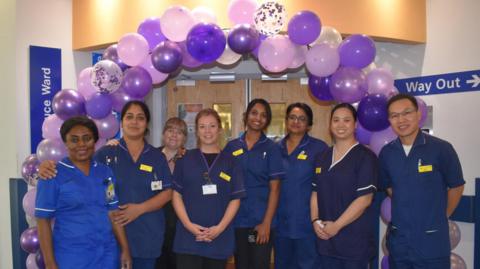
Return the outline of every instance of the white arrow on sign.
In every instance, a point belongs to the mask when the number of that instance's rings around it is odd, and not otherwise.
[[[474,88],[480,85],[480,77],[478,75],[474,74],[472,76],[473,79],[467,80],[466,83],[469,84],[473,84],[472,87],[473,88]]]

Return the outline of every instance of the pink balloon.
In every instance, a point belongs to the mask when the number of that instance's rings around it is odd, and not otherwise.
[[[368,94],[382,94],[386,96],[394,86],[394,81],[393,76],[390,71],[382,68],[376,68],[378,69],[374,69],[368,73],[367,78]]]
[[[36,154],[39,161],[42,162],[46,160],[60,161],[61,160],[67,156],[67,150],[62,140],[58,139],[44,139],[38,144]]]
[[[130,66],[134,66],[138,65],[148,56],[149,50],[149,46],[147,40],[141,35],[137,33],[128,33],[121,37],[118,43],[117,48],[117,52],[120,59],[126,64]]]
[[[418,107],[421,113],[421,117],[419,125],[421,126],[419,127],[423,127],[426,121],[428,114],[428,108],[424,100],[419,97],[415,97],[417,101]]]
[[[449,268],[454,269],[467,269],[466,263],[465,262],[462,257],[457,254],[452,252],[450,257],[451,267]]]
[[[217,18],[215,14],[212,9],[202,6],[198,6],[200,7],[197,7],[192,10],[192,14],[195,19],[196,23],[200,23],[200,22],[217,24]]]
[[[94,67],[87,67],[80,72],[78,76],[77,83],[77,90],[85,99],[89,99],[92,95],[96,93],[97,91],[94,87],[91,82],[91,75],[93,68]]]
[[[249,24],[254,25],[254,14],[259,6],[255,0],[231,0],[227,8],[228,16],[233,25],[245,23]]]
[[[186,40],[187,35],[191,28],[195,25],[196,21],[191,12],[188,8],[181,6],[172,6],[165,10],[163,14],[160,19],[161,27],[163,33],[170,41],[179,42]]]
[[[315,45],[307,52],[306,56],[306,60],[305,64],[309,72],[316,76],[320,77],[324,77],[328,76],[332,74],[336,71],[339,66],[340,62],[340,58],[337,50],[334,46],[324,43]]]
[[[144,60],[139,66],[146,70],[150,75],[152,79],[153,84],[157,84],[162,82],[166,80],[168,78],[169,74],[166,74],[158,71],[153,65],[151,59],[151,57],[148,57],[144,59]]]
[[[271,72],[281,72],[288,68],[292,61],[295,53],[293,44],[288,37],[281,35],[275,35],[269,37],[262,42],[259,49],[259,62],[263,68]]]
[[[289,66],[289,68],[293,69],[298,68],[304,64],[305,62],[305,58],[308,51],[307,47],[306,46],[298,45],[294,45],[294,56]]]
[[[35,215],[35,206],[36,192],[36,188],[31,188],[24,196],[22,202],[23,208],[27,216],[34,217]]]
[[[96,123],[99,133],[99,137],[101,138],[108,139],[114,137],[117,133],[119,129],[119,122],[112,113],[110,115],[102,119],[96,120],[98,119],[94,119],[95,124]]]
[[[451,250],[455,249],[458,245],[461,239],[461,233],[460,229],[456,223],[454,221],[450,220],[448,221],[449,227],[449,236],[450,240]]]
[[[391,127],[388,127],[388,128],[378,132],[374,132],[371,137],[370,143],[370,147],[373,152],[378,156],[382,148],[387,144],[397,138],[397,136],[394,132]]]
[[[60,139],[61,139],[60,132],[61,125],[62,125],[64,121],[57,116],[56,114],[52,114],[45,119],[42,125],[42,134],[43,138]]]

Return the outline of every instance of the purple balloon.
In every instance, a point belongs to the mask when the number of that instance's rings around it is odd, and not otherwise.
[[[288,34],[291,41],[297,44],[302,45],[306,45],[310,44],[316,40],[320,34],[321,30],[321,22],[318,16],[314,12],[304,10],[299,12],[293,16],[288,24]]]
[[[255,58],[258,58],[258,54],[260,45],[268,36],[261,34],[259,36],[259,40],[255,48],[251,53]]]
[[[370,147],[373,152],[378,156],[382,148],[387,144],[397,138],[397,136],[394,132],[391,127],[389,127],[385,129],[378,132],[374,132],[371,137],[370,142]]]
[[[224,51],[226,46],[226,39],[224,34],[220,27],[214,24],[208,23],[198,23],[191,29],[187,36],[186,43],[188,52],[192,55],[195,59],[204,63],[209,63],[214,61],[220,57]]]
[[[359,104],[357,114],[358,112],[358,118],[363,127],[370,131],[377,132],[386,129],[389,125],[387,109],[387,99],[385,96],[376,94],[378,95],[368,95],[363,98],[362,99]]]
[[[41,250],[39,250],[35,255],[35,260],[36,264],[39,269],[45,269],[45,265],[43,256],[41,252]]]
[[[119,122],[115,117],[113,114],[109,114],[108,116],[102,119],[95,119],[94,122],[96,123],[99,133],[99,137],[102,138],[108,139],[114,137],[117,133],[119,129]]]
[[[138,100],[142,101],[144,99],[140,98],[136,98],[132,97],[125,93],[122,87],[120,89],[111,94],[112,102],[112,106],[113,110],[117,112],[121,112],[122,109],[125,104],[130,101],[134,100]]]
[[[340,101],[338,102],[354,103],[359,101],[366,95],[367,89],[365,85],[365,77],[364,73],[360,70],[352,67],[341,67],[331,76],[330,91],[335,100]]]
[[[118,65],[121,69],[122,71],[126,70],[129,66],[127,65],[119,58],[117,50],[117,44],[113,44],[108,47],[105,50],[102,55],[102,60],[108,60],[112,61]]]
[[[29,253],[35,253],[39,250],[40,244],[38,237],[37,227],[27,228],[21,235],[20,240],[20,245],[23,250]]]
[[[168,78],[169,74],[167,74],[160,72],[154,67],[152,62],[151,59],[151,55],[150,57],[146,57],[144,60],[139,66],[145,69],[150,75],[152,79],[152,83],[155,84],[156,84],[160,83],[164,81]]]
[[[390,93],[391,90],[394,86],[394,81],[393,76],[390,71],[382,68],[378,68],[369,72],[367,76],[368,94],[382,94],[386,96]]]
[[[330,77],[319,77],[310,74],[308,78],[308,82],[310,93],[317,99],[321,101],[329,101],[333,100],[333,98],[330,92],[329,86],[331,79]]]
[[[36,186],[38,179],[38,171],[40,163],[36,155],[37,154],[31,154],[26,158],[22,164],[21,171],[22,176],[26,183],[32,186]]]
[[[36,192],[36,188],[31,188],[24,196],[22,200],[22,205],[25,212],[27,216],[34,217],[35,209]]]
[[[367,145],[369,145],[371,140],[372,134],[373,133],[367,130],[359,123],[357,123],[357,126],[355,132],[356,139],[362,144]]]
[[[163,41],[153,49],[151,56],[152,63],[155,68],[160,72],[165,73],[171,73],[175,71],[181,65],[182,61],[182,52],[180,48],[177,43],[170,41]]]
[[[420,127],[423,127],[426,121],[428,114],[428,108],[425,102],[419,97],[414,97],[416,98],[419,110],[421,112],[421,116],[419,124]]]
[[[365,67],[374,61],[376,50],[375,45],[372,39],[365,35],[355,34],[350,36],[343,40],[338,49],[340,56],[340,64],[343,66],[355,67],[360,69]]]
[[[43,138],[61,139],[60,131],[60,128],[64,121],[57,116],[56,114],[52,114],[45,119],[42,125],[42,134]]]
[[[383,256],[383,257],[381,261],[381,269],[389,269],[389,259],[388,255],[387,255]]]
[[[153,83],[152,79],[150,75],[146,70],[141,67],[136,66],[129,69],[125,71],[123,80],[122,85],[124,92],[131,96],[135,98],[141,98],[145,97],[149,93],[152,88],[152,83]]]
[[[89,116],[94,119],[100,119],[105,117],[109,115],[112,111],[112,103],[111,96],[103,93],[98,92],[91,97],[91,98],[86,101],[86,111]]]
[[[81,115],[85,115],[85,100],[83,96],[76,91],[71,89],[64,89],[55,94],[52,103],[54,113],[61,119],[65,120],[71,117]]]
[[[163,41],[167,40],[167,39],[163,34],[161,30],[160,22],[160,18],[156,17],[149,17],[151,18],[146,18],[139,26],[137,30],[137,33],[141,35],[147,40],[150,50],[150,51],[154,49],[157,45]]]
[[[386,224],[390,223],[391,219],[391,201],[390,197],[387,197],[382,201],[381,206],[381,215],[380,213],[381,218],[384,222]]]
[[[197,60],[192,56],[190,54],[187,49],[186,42],[185,41],[178,43],[178,44],[181,49],[182,53],[182,66],[189,68],[195,68],[201,66],[203,63]]]
[[[59,161],[63,159],[63,158],[67,156],[67,150],[62,140],[58,139],[44,139],[38,144],[36,152],[37,157],[40,162],[47,160]]]
[[[260,41],[260,36],[259,32],[255,28],[255,27],[249,24],[237,24],[231,31],[228,36],[228,40],[227,41],[229,46],[231,50],[239,54],[243,54],[252,52],[258,45]]]

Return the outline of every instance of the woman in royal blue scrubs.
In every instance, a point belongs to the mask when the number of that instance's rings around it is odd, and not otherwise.
[[[313,112],[307,104],[301,103],[294,103],[288,106],[285,119],[286,123],[287,135],[280,143],[283,163],[286,173],[285,178],[282,182],[279,206],[277,214],[278,221],[276,230],[275,249],[275,269],[318,269],[318,254],[315,247],[316,237],[311,225],[310,210],[311,187],[315,169],[314,164],[315,158],[327,148],[325,142],[307,135],[313,124]]]
[[[272,232],[275,227],[275,221],[274,217],[278,203],[281,176],[284,174],[282,165],[280,152],[278,146],[264,134],[272,119],[271,106],[263,99],[254,99],[248,105],[244,117],[244,125],[246,130],[242,136],[229,142],[223,150],[231,155],[243,171],[247,196],[242,198],[240,208],[235,220],[235,236],[236,240],[235,265],[236,269],[266,269],[270,267],[270,260],[274,237]]]
[[[198,113],[195,120],[198,143],[198,148],[186,152],[184,156],[176,161],[173,177],[174,189],[172,201],[174,208],[179,220],[175,236],[173,249],[177,256],[177,269],[224,269],[228,258],[234,253],[234,232],[232,222],[240,206],[240,200],[245,194],[243,183],[242,171],[235,165],[233,157],[220,149],[219,141],[222,131],[220,117],[214,109],[204,109]]]
[[[330,131],[335,144],[317,159],[315,167],[315,176],[311,201],[311,210],[312,224],[318,238],[317,245],[321,263],[323,268],[354,269],[367,269],[371,259],[376,253],[376,243],[374,237],[376,215],[373,207],[370,206],[376,189],[378,177],[378,161],[374,153],[363,145],[359,144],[354,135],[357,117],[355,109],[349,104],[343,103],[335,106],[331,112],[330,125]]]
[[[122,250],[121,261],[121,268],[130,268],[131,260],[126,237],[123,227],[113,222],[113,212],[118,209],[118,201],[115,192],[115,178],[109,168],[92,160],[95,144],[98,139],[98,131],[94,122],[86,117],[74,117],[65,121],[62,125],[60,131],[62,139],[68,151],[68,157],[59,162],[57,175],[52,180],[42,180],[38,182],[35,215],[37,219],[40,243],[46,267],[50,269],[64,268],[79,269],[87,268],[108,269],[116,269],[120,268],[120,262],[114,232]],[[55,217],[55,223],[52,234],[51,225]]]

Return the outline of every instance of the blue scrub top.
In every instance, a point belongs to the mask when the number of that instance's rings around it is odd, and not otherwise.
[[[284,171],[281,160],[281,156],[279,148],[273,141],[269,139],[263,134],[250,150],[248,150],[244,134],[240,137],[229,142],[226,146],[224,150],[228,155],[232,156],[243,171],[246,191],[247,195],[241,201],[241,205],[235,219],[235,227],[254,227],[263,222],[268,203],[268,198],[270,191],[270,180],[281,179],[284,175]],[[271,227],[274,228],[276,224],[274,217]]]
[[[465,184],[460,162],[454,149],[450,143],[419,131],[408,156],[406,156],[401,142],[398,138],[383,147],[379,155],[380,163],[380,177],[383,188],[392,188],[393,193],[392,200],[392,214],[391,227],[407,237],[410,246],[419,254],[428,259],[450,256],[449,226],[446,215],[447,201],[447,192],[449,188],[454,188]]]
[[[318,208],[319,219],[326,221],[335,221],[343,214],[353,201],[359,197],[375,192],[377,188],[378,174],[378,160],[374,153],[369,149],[362,145],[357,143],[347,152],[343,158],[339,160],[332,166],[333,156],[333,147],[329,148],[324,154],[320,155],[316,162],[315,169],[315,177],[313,188],[317,193]],[[377,252],[375,237],[375,220],[378,218],[373,207],[369,206],[365,210],[361,216],[338,232],[338,234],[328,240],[317,239],[318,252],[322,255],[348,260],[367,261],[374,256]]]
[[[82,171],[75,167],[69,159],[65,158],[57,164],[57,174],[52,180],[39,180],[37,187],[35,215],[37,218],[50,219],[55,218],[53,233],[53,246],[55,258],[59,268],[118,268],[119,261],[117,244],[114,235],[111,222],[108,216],[108,211],[116,209],[118,204],[114,186],[115,180],[111,170],[105,165],[92,162],[90,166],[89,175],[84,175]]]
[[[117,179],[117,194],[121,205],[129,203],[142,203],[158,194],[161,191],[171,188],[171,176],[167,161],[161,151],[146,142],[142,152],[137,161],[135,163],[129,154],[125,140],[121,138],[119,146],[104,146],[96,153],[95,157],[97,161],[105,163],[111,168]],[[145,258],[155,258],[161,255],[161,252],[164,238],[165,222],[164,211],[161,209],[156,211],[143,214],[134,221],[124,226],[132,257]],[[152,190],[152,181],[157,180],[162,181],[162,190]]]
[[[234,163],[233,159],[229,153],[222,152],[218,155],[212,165],[209,168],[203,155],[199,149],[188,150],[184,156],[176,162],[173,178],[174,190],[181,194],[186,211],[191,222],[205,227],[209,227],[217,225],[223,217],[230,201],[235,199],[239,199],[245,196],[242,172]],[[187,230],[180,221],[177,223],[173,251],[177,253],[196,255],[216,259],[226,259],[232,255],[234,250],[234,234],[232,222],[216,239],[209,243],[203,242],[197,242],[194,235]],[[205,173],[207,173],[212,183],[216,185],[217,190],[216,194],[203,195],[202,186],[206,184]]]
[[[315,236],[311,223],[310,212],[310,200],[312,189],[312,185],[315,169],[315,161],[316,157],[327,149],[327,145],[322,141],[305,134],[298,146],[289,155],[286,143],[288,136],[281,140],[279,144],[281,150],[283,165],[286,171],[285,179],[282,181],[280,198],[277,213],[278,225],[276,230],[277,236],[286,237],[292,239],[297,239]]]

